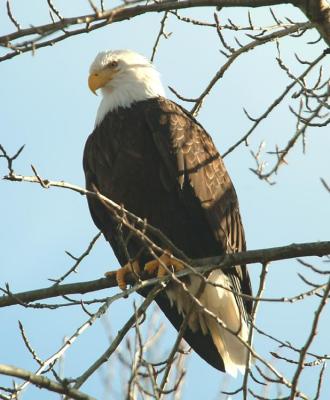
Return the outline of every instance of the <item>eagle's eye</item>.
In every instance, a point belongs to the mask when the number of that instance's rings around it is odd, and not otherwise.
[[[108,67],[113,68],[119,67],[118,66],[118,61],[114,60],[112,61],[108,64]]]

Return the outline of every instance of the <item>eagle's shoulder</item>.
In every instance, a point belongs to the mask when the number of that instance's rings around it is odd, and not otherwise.
[[[192,114],[183,107],[168,99],[160,97],[151,102],[147,117],[159,147],[161,145],[167,145],[167,150],[176,154],[179,167],[184,168],[186,174],[197,192],[197,195],[205,206],[225,193],[228,197],[229,203],[237,202],[236,192],[220,155],[214,143],[212,138],[200,123],[196,120]],[[223,205],[228,205],[228,201],[223,201]]]

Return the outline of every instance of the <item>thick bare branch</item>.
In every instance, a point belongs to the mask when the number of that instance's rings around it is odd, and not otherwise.
[[[43,376],[33,374],[33,373],[24,369],[15,367],[10,365],[0,364],[0,375],[6,375],[23,379],[30,382],[40,388],[43,388],[56,393],[65,394],[69,396],[70,398],[78,400],[95,400],[95,398],[79,391],[79,390],[71,388],[60,384]]]
[[[110,24],[133,18],[146,13],[169,11],[199,7],[258,7],[276,5],[287,3],[291,3],[301,8],[319,31],[328,44],[330,43],[330,8],[326,0],[318,0],[314,3],[320,3],[318,7],[310,7],[314,0],[294,0],[290,1],[276,0],[185,0],[180,2],[176,1],[157,2],[149,4],[132,6],[128,4],[104,11],[98,10],[95,13],[91,14],[68,18],[61,18],[60,20],[50,23],[18,30],[0,37],[0,45],[11,50],[13,50],[0,58],[0,62],[6,60],[28,51],[34,51],[39,48],[53,45],[57,42],[78,34],[85,33],[98,29]],[[55,35],[60,32],[62,33],[58,36],[48,40],[40,41],[40,39],[50,35]],[[85,27],[72,30],[74,26],[82,26]],[[25,39],[22,43],[17,43],[17,39]],[[32,35],[32,39],[26,39]]]
[[[196,260],[191,260],[191,265],[195,266],[194,270],[199,273],[213,270],[219,268],[225,269],[237,265],[243,264],[262,263],[264,264],[273,261],[300,257],[315,256],[321,257],[330,254],[330,241],[326,242],[303,243],[280,247],[266,249],[254,250],[244,252],[229,254],[222,257],[214,257]],[[59,285],[27,292],[15,293],[8,293],[9,290],[1,289],[9,294],[0,298],[0,307],[3,307],[18,304],[27,303],[38,300],[71,294],[81,294],[118,286],[114,273],[113,276],[92,281],[77,283],[73,284]],[[153,285],[160,280],[153,278],[136,285],[136,290],[146,286]],[[136,276],[133,274],[128,274],[126,279],[127,283],[132,284],[136,283]],[[175,274],[179,277],[192,273],[190,268]],[[142,272],[141,278],[145,279],[151,276]]]

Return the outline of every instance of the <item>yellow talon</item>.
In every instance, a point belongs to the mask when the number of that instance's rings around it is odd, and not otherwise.
[[[124,291],[125,289],[126,291],[127,284],[125,278],[126,275],[133,272],[134,274],[139,275],[140,271],[140,267],[138,261],[134,260],[136,261],[131,261],[129,262],[121,268],[115,271],[110,271],[105,273],[105,277],[110,277],[115,274],[117,283],[119,288]]]
[[[174,259],[172,255],[168,253],[164,253],[157,259],[151,261],[145,264],[144,270],[148,272],[149,274],[154,275],[155,275],[155,271],[157,270],[157,277],[163,277],[167,275],[168,275],[168,269],[169,269],[174,272],[177,272],[185,268],[183,264],[175,259]]]
[[[157,259],[151,261],[145,264],[144,271],[153,276],[160,278],[168,275],[168,270],[173,272],[177,272],[185,268],[183,264],[172,257],[171,253],[165,252]],[[134,260],[129,262],[121,268],[115,271],[110,271],[105,273],[105,276],[111,278],[115,275],[118,287],[122,290],[126,290],[127,284],[125,279],[127,274],[133,273],[139,275],[141,271],[138,261]]]

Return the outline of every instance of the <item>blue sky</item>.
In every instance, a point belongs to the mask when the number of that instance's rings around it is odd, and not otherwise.
[[[56,180],[63,180],[84,186],[84,179],[81,162],[84,144],[93,127],[96,112],[100,99],[92,95],[87,88],[88,69],[97,52],[106,49],[131,48],[149,57],[158,31],[161,15],[153,14],[109,26],[102,30],[69,39],[51,48],[40,49],[35,55],[25,54],[1,64],[0,143],[12,154],[23,144],[27,145],[14,166],[17,173],[31,176],[30,164],[34,164],[41,176]],[[283,147],[295,130],[295,120],[288,110],[288,102],[284,102],[269,120],[265,121],[252,136],[249,147],[242,146],[226,158],[225,162],[237,190],[249,248],[254,249],[308,241],[329,240],[329,195],[320,183],[320,176],[330,182],[329,168],[330,128],[308,130],[307,136],[307,153],[303,156],[300,142],[288,158],[288,166],[282,167],[275,179],[278,184],[271,186],[258,180],[248,169],[256,167],[249,150],[256,150],[263,139],[266,143],[266,151],[273,150],[276,143]],[[97,232],[90,218],[85,198],[68,191],[55,189],[45,190],[36,185],[0,181],[1,210],[0,241],[1,258],[0,287],[9,282],[12,291],[30,290],[50,285],[48,279],[60,276],[73,264],[63,250],[79,255]],[[277,56],[275,44],[269,44],[242,56],[229,70],[207,98],[198,118],[212,136],[221,154],[252,126],[243,113],[242,106],[255,116],[261,114],[290,81],[273,59]],[[165,86],[170,85],[185,97],[196,97],[204,89],[210,78],[225,61],[216,32],[210,28],[180,23],[172,16],[166,30],[173,33],[168,40],[162,39],[155,60]],[[13,308],[1,309],[0,333],[2,340],[0,348],[0,362],[35,370],[36,366],[24,347],[16,321],[21,320],[31,341],[41,358],[48,358],[61,344],[64,337],[70,335],[87,317],[79,308],[64,308],[54,311]],[[115,303],[104,318],[83,334],[65,356],[64,369],[67,376],[79,376],[108,346],[108,324],[113,336],[132,313],[132,299],[141,300],[137,296]],[[318,300],[308,299],[294,304],[261,303],[257,321],[259,327],[283,340],[288,340],[298,346],[304,345]],[[210,367],[193,354],[188,361],[188,372],[182,398],[222,399],[219,388],[234,389],[241,382],[232,380]],[[284,261],[271,265],[265,296],[291,296],[307,289],[297,276],[297,270],[314,280],[320,280],[306,271],[295,261]],[[78,273],[66,281],[72,282],[96,279],[108,270],[116,268],[118,264],[104,239],[100,239],[92,253],[82,264]],[[297,75],[303,68],[294,61],[294,51],[307,60],[315,59],[325,45],[321,42],[313,46],[305,44],[308,39],[290,39],[281,40],[282,56]],[[29,3],[33,9],[33,21],[27,3],[14,5],[17,16],[24,25],[44,23],[47,9],[35,1]],[[327,309],[322,316],[318,337],[311,349],[321,354],[329,353],[328,328],[330,313]],[[300,389],[313,396],[320,367],[304,370]],[[105,399],[100,374],[96,374],[82,389],[100,399]],[[228,17],[236,23],[247,24],[247,9],[227,9],[220,14],[220,22]],[[268,360],[273,359],[268,352],[278,350],[274,343],[256,335],[255,348]],[[67,4],[62,1],[57,3],[69,15],[90,12],[80,1]],[[162,356],[175,340],[174,329],[160,316],[166,327],[161,349]],[[251,11],[256,25],[273,24],[268,8]],[[196,9],[182,14],[212,22],[214,9]],[[304,16],[289,5],[276,8],[278,15],[285,15],[303,22]],[[23,395],[23,399],[45,399],[45,392],[31,387]],[[291,366],[276,361],[275,366],[289,378],[293,370]],[[250,269],[255,291],[258,284],[259,265],[251,265]],[[1,12],[1,32],[12,31]],[[324,384],[324,395],[330,392],[329,375]],[[316,258],[308,260],[323,269],[324,263]],[[8,386],[10,381],[0,376],[0,386]],[[234,47],[233,35],[225,31],[226,37]],[[0,162],[0,174],[5,175],[5,164]],[[264,155],[271,166],[274,161],[270,156]],[[101,296],[114,294],[117,289],[112,289]],[[315,39],[318,34],[310,32],[308,38]],[[50,400],[59,396],[46,394]],[[175,99],[168,89],[168,97]]]

